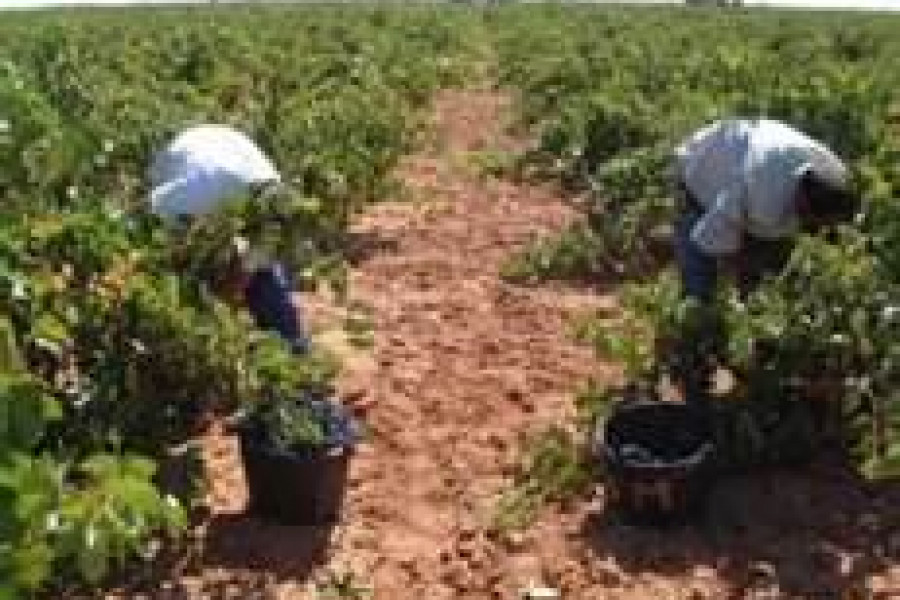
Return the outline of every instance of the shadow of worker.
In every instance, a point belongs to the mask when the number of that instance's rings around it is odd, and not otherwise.
[[[583,541],[597,558],[612,558],[623,572],[632,574],[649,573],[694,577],[712,576],[731,590],[731,599],[768,591],[778,597],[847,598],[861,592],[872,598],[896,597],[893,583],[900,553],[900,482],[874,486],[863,482],[846,466],[822,459],[804,469],[772,469],[730,477],[722,481],[711,494],[705,514],[693,523],[667,529],[633,527],[601,507],[587,515],[582,527]]]

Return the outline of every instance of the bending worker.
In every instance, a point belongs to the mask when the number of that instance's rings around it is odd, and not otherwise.
[[[695,133],[678,146],[675,153],[676,183],[678,187],[679,215],[675,233],[675,249],[686,295],[704,302],[710,301],[714,293],[719,263],[729,264],[736,272],[741,292],[745,295],[755,287],[766,273],[781,271],[789,258],[794,235],[801,231],[811,233],[852,219],[859,209],[859,200],[847,189],[847,169],[840,159],[822,144],[780,122],[762,119],[730,119],[713,123]]]
[[[258,198],[281,185],[281,177],[273,164],[255,144],[242,133],[221,125],[200,125],[186,130],[178,135],[154,157],[149,173],[151,189],[150,200],[153,211],[170,220],[189,221],[192,216],[214,211],[227,201],[241,196]],[[257,267],[250,264],[248,247],[237,239],[228,273],[221,274],[227,288],[242,290],[245,301],[258,326],[265,329],[277,331],[292,347],[295,352],[306,352],[309,342],[301,322],[299,306],[293,301],[293,285],[289,274],[280,263],[272,263]]]

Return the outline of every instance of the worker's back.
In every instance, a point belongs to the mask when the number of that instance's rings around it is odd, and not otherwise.
[[[768,119],[729,119],[714,123],[700,130],[680,145],[676,151],[677,165],[683,182],[703,209],[727,214],[726,220],[745,228],[747,233],[765,239],[785,238],[798,230],[799,222],[795,207],[795,199],[800,179],[807,170],[813,170],[819,176],[839,183],[846,178],[846,169],[840,159],[821,143],[783,123]]]
[[[180,134],[155,156],[149,171],[151,205],[154,211],[169,216],[201,213],[210,211],[222,202],[247,191],[252,184],[280,181],[280,176],[272,163],[258,147],[244,134],[228,127],[219,125],[201,125],[186,130]]]

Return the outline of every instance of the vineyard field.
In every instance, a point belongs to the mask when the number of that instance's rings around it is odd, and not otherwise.
[[[730,8],[527,5],[270,5],[0,12],[0,600],[34,598],[512,599],[550,587],[564,598],[893,598],[900,590],[900,148],[900,15]],[[673,149],[688,133],[730,116],[776,118],[820,140],[845,160],[863,212],[829,236],[799,235],[786,267],[745,298],[723,284],[710,307],[683,298],[671,249],[676,207],[672,178]],[[664,534],[605,521],[603,476],[588,451],[593,430],[628,384],[670,387],[676,370],[698,372],[712,364],[730,383],[713,400],[716,446],[726,477],[705,521]],[[232,423],[241,414],[275,415],[279,437],[310,446],[324,438],[328,420],[314,412],[281,410],[305,395],[336,397],[365,424],[366,436],[351,461],[342,518],[332,529],[276,527],[245,513],[247,487]],[[223,123],[248,134],[272,160],[287,183],[274,197],[238,199],[179,228],[149,211],[147,171],[155,152],[186,127]],[[236,236],[294,271],[314,350],[299,356],[219,290]],[[322,536],[330,539],[327,553],[307,551]]]

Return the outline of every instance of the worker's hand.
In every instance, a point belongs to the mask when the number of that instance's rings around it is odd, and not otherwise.
[[[745,252],[740,251],[732,254],[719,257],[717,266],[720,272],[733,279],[738,282],[742,281],[746,275],[747,271],[747,258]]]
[[[245,298],[247,283],[247,278],[242,274],[231,274],[231,276],[225,277],[217,288],[217,295],[225,302],[233,306],[242,306],[246,303]]]

